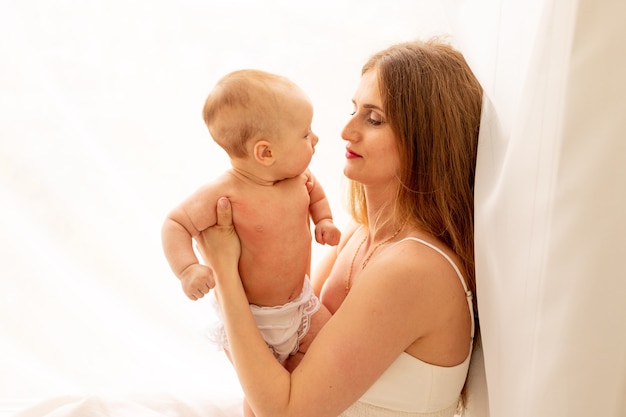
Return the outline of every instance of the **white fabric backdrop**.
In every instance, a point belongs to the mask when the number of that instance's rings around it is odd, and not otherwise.
[[[620,0],[519,0],[450,1],[455,18],[451,20],[455,34],[485,88],[492,105],[483,117],[476,189],[476,230],[478,290],[487,383],[492,417],[626,416],[626,255],[626,140],[626,24],[626,3]],[[486,20],[476,21],[468,16],[482,16]]]
[[[312,167],[324,185],[339,224],[345,223],[341,185],[344,145],[338,134],[352,111],[351,97],[357,84],[362,63],[371,53],[394,42],[448,31],[440,7],[428,1],[403,0],[385,3],[357,0],[315,2],[310,5],[289,1],[237,1],[195,0],[176,1],[110,0],[0,1],[0,400],[46,398],[61,395],[114,395],[132,392],[199,393],[217,398],[241,392],[233,372],[221,352],[213,352],[202,335],[211,312],[206,303],[187,301],[165,261],[160,246],[160,225],[169,208],[228,165],[223,151],[213,144],[201,119],[201,107],[210,88],[225,72],[244,67],[256,67],[285,74],[300,84],[310,95],[316,109],[313,126],[320,138]]]
[[[0,318],[0,399],[136,392],[199,393],[224,398],[240,395],[232,369],[220,354],[209,350],[201,335],[210,312],[205,304],[185,301],[160,252],[160,222],[170,206],[226,166],[222,152],[211,143],[198,115],[204,97],[217,78],[233,68],[253,66],[284,73],[307,89],[316,107],[315,127],[321,140],[312,166],[326,187],[340,224],[346,218],[341,207],[342,145],[338,134],[347,116],[360,65],[367,55],[395,41],[448,31],[448,25],[486,89],[489,100],[482,131],[477,188],[477,258],[480,311],[491,416],[624,416],[626,384],[626,318],[625,223],[626,202],[625,125],[625,6],[618,0],[446,0],[446,15],[431,1],[397,1],[383,5],[373,1],[324,2],[308,7],[277,1],[258,6],[246,1],[123,2],[119,1],[5,1],[0,2]],[[476,369],[473,416],[485,415],[481,369]],[[85,404],[95,407],[102,403],[96,399]]]

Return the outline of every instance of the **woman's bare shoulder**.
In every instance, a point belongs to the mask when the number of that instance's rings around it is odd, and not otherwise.
[[[376,260],[376,263],[381,264],[385,267],[397,267],[400,273],[408,273],[415,276],[428,276],[432,274],[450,273],[456,277],[455,265],[459,265],[459,258],[447,245],[435,238],[429,235],[421,233],[409,233],[397,241],[388,245],[380,254]]]
[[[456,365],[466,358],[468,344],[466,339],[471,337],[469,329],[471,324],[465,290],[454,267],[446,257],[428,245],[416,240],[405,240],[390,247],[379,257],[376,263],[372,262],[372,267],[368,274],[364,273],[362,278],[364,287],[368,288],[370,295],[377,294],[381,303],[385,303],[392,310],[396,310],[395,317],[404,316],[408,327],[404,330],[413,336],[413,340],[406,349],[407,352],[427,362],[445,366]],[[458,257],[447,247],[433,244],[456,263]]]
[[[371,294],[377,294],[382,303],[393,304],[407,309],[406,314],[410,312],[420,316],[433,314],[449,308],[457,310],[449,301],[454,298],[464,300],[465,294],[458,275],[454,267],[447,258],[433,248],[418,241],[410,239],[404,239],[391,245],[372,258],[359,277],[359,286],[363,286],[365,290]],[[457,257],[448,247],[434,246],[439,248],[452,260],[456,262]],[[434,244],[432,240],[428,241],[424,239],[427,243]]]

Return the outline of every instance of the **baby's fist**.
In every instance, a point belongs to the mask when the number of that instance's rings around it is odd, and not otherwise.
[[[326,244],[331,246],[335,246],[339,243],[341,235],[340,231],[334,224],[331,219],[324,219],[317,223],[315,229],[315,237],[317,242],[321,244]]]
[[[205,296],[215,285],[212,270],[207,266],[199,264],[195,264],[188,267],[183,273],[180,279],[183,290],[187,297],[195,301]]]

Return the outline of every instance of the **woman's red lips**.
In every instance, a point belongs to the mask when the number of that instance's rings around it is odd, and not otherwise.
[[[352,151],[348,148],[346,146],[346,155],[345,153],[346,158],[350,159],[357,158],[361,157],[362,156]]]

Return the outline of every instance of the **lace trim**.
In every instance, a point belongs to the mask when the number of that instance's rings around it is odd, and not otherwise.
[[[301,311],[301,321],[297,331],[297,340],[293,349],[290,354],[295,354],[299,349],[299,343],[308,333],[310,329],[311,316],[317,312],[321,308],[321,303],[318,298],[313,292],[307,277],[304,285],[308,288],[303,288],[301,296],[309,296],[309,299],[300,307]],[[208,328],[205,334],[210,343],[216,346],[218,349],[229,350],[229,345],[224,326],[221,318],[221,314],[215,298],[211,298],[211,303],[218,317],[218,321],[212,326]],[[278,359],[278,354],[269,343],[268,346]]]

